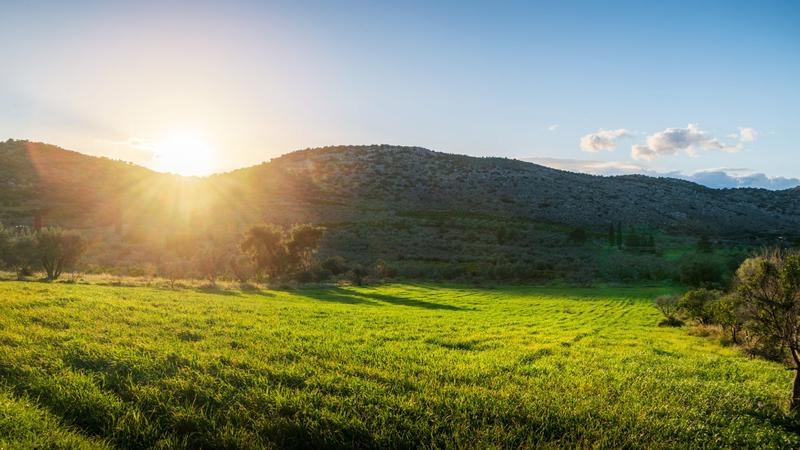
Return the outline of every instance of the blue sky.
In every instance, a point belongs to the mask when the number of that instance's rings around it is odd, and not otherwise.
[[[295,149],[325,145],[383,143],[420,146],[453,153],[516,157],[570,169],[607,173],[726,174],[736,180],[755,173],[775,177],[799,178],[800,60],[800,2],[396,2],[231,2],[227,3],[135,2],[25,2],[0,4],[0,58],[6,63],[0,73],[0,137],[26,138],[155,167],[175,133],[189,134],[214,156],[203,169],[222,170],[254,164]]]

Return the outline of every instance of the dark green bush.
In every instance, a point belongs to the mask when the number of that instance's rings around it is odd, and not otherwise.
[[[719,288],[724,286],[726,277],[725,278],[726,271],[723,267],[723,265],[718,259],[708,255],[691,255],[684,258],[680,263],[679,280],[681,283],[691,287],[702,287]]]
[[[681,310],[688,319],[693,320],[701,324],[710,324],[715,323],[713,310],[715,306],[715,302],[722,296],[722,292],[703,288],[689,290],[679,301],[678,305]]]

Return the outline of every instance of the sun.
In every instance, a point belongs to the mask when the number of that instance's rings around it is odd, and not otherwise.
[[[214,150],[207,140],[200,134],[195,132],[181,131],[171,133],[154,146],[155,169],[162,172],[173,173],[186,176],[204,176],[212,173],[218,168]]]

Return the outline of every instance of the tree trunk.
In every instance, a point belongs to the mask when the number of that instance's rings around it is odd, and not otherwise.
[[[800,408],[800,370],[797,368],[795,368],[795,376],[793,386],[793,394],[792,398],[791,407],[790,407],[792,411],[797,412]]]

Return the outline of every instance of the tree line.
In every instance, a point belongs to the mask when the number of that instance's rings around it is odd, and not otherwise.
[[[250,227],[239,237],[221,237],[185,235],[165,236],[164,250],[158,255],[155,274],[169,280],[172,285],[180,278],[204,278],[213,285],[221,277],[226,276],[241,282],[254,280],[275,282],[298,277],[318,265],[315,258],[325,231],[323,227],[306,224],[295,225],[286,229],[272,224],[258,224]],[[47,280],[57,280],[63,273],[75,269],[87,248],[87,240],[77,231],[51,227],[33,231],[25,227],[7,228],[0,225],[0,268],[14,271],[20,280],[37,272],[44,272]],[[343,261],[336,260],[327,264],[332,273],[349,270]]]
[[[764,251],[759,255],[746,259],[737,270],[732,287],[726,291],[703,288],[690,290],[682,296],[662,296],[656,299],[656,305],[666,318],[661,325],[679,326],[686,320],[705,326],[719,326],[734,344],[741,345],[755,354],[783,362],[795,373],[791,401],[791,410],[800,412],[800,250],[775,249]]]
[[[0,266],[14,271],[19,279],[32,275],[35,271],[44,270],[47,280],[54,280],[60,277],[65,271],[73,268],[86,248],[86,241],[79,233],[54,227],[43,228],[34,232],[28,230],[24,228],[14,229],[5,228],[0,224]]]

